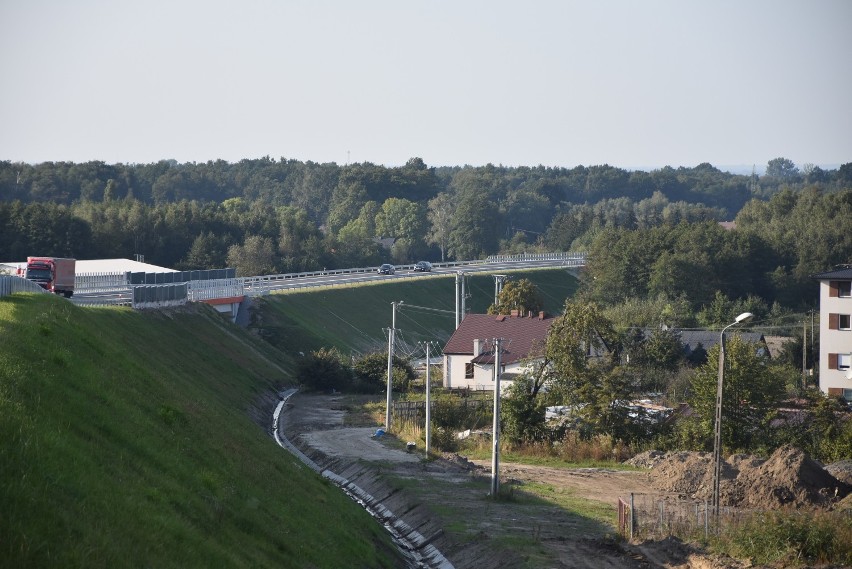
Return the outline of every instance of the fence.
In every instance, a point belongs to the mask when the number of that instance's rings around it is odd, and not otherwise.
[[[662,539],[671,535],[682,540],[705,539],[722,526],[737,523],[757,510],[729,507],[720,507],[718,521],[708,499],[703,501],[686,499],[679,495],[653,494],[638,494],[632,493],[627,497],[618,497],[618,531],[628,539]]]
[[[158,273],[138,272],[133,272],[127,273],[128,277],[128,284],[135,285],[173,284],[200,281],[228,279],[233,279],[236,275],[236,269],[232,268],[227,268],[223,269],[163,272]]]
[[[555,261],[562,261],[564,265],[575,266],[583,266],[586,262],[586,252],[557,252],[555,253],[542,253],[510,255],[494,255],[487,257],[486,262],[491,263],[516,262]]]
[[[397,401],[392,404],[392,409],[394,417],[398,417],[403,420],[425,420],[426,401]],[[460,399],[460,400],[452,402],[452,406],[459,409],[463,413],[470,411],[476,411],[483,409],[490,411],[493,405],[492,401],[488,399]],[[438,407],[446,406],[447,402],[442,401],[433,402],[433,411]]]
[[[243,283],[243,279],[229,278],[231,279],[224,279],[201,281],[190,281],[187,285],[188,300],[194,302],[206,300],[245,296],[245,288]]]
[[[376,267],[354,268],[236,278],[236,270],[232,268],[208,270],[167,272],[161,273],[125,272],[81,274],[75,278],[75,291],[85,296],[74,297],[75,304],[86,305],[124,304],[131,303],[135,307],[171,306],[189,301],[209,300],[242,296],[259,296],[281,289],[326,286],[344,286],[359,282],[376,280]],[[550,262],[558,261],[564,266],[581,266],[585,264],[586,253],[542,253],[536,254],[493,256],[484,261],[480,260],[433,263],[434,268],[467,268],[471,271],[488,270],[487,265],[495,263]],[[141,286],[169,286],[188,283],[186,300],[182,300],[179,288],[169,292],[149,290],[137,293],[135,289]],[[423,278],[422,274],[410,272],[415,265],[404,265],[396,267],[403,274],[388,278]],[[344,278],[329,279],[333,274]],[[162,304],[157,299],[165,296]]]
[[[87,273],[75,275],[75,291],[95,292],[110,291],[119,288],[126,288],[128,285],[128,273],[124,272],[98,272],[96,273]]]
[[[47,292],[35,283],[27,279],[16,276],[0,275],[0,297],[6,296],[18,292]]]
[[[178,306],[186,304],[188,296],[188,286],[186,282],[181,284],[161,285],[141,285],[133,287],[133,299],[132,304],[133,308],[157,308],[171,306]]]

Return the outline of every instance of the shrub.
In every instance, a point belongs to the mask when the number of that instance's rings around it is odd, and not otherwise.
[[[356,361],[354,365],[354,373],[357,381],[363,385],[368,392],[377,392],[385,389],[387,380],[387,367],[388,357],[387,353],[381,353],[377,352],[364,356]],[[394,355],[393,362],[393,368],[392,387],[395,392],[404,392],[408,391],[411,381],[417,376],[410,364]]]
[[[852,516],[848,510],[828,512],[772,511],[755,514],[740,524],[727,526],[714,545],[714,549],[722,550],[734,557],[749,558],[760,564],[780,563],[789,564],[808,562],[839,564],[847,567],[852,561]]]
[[[336,348],[321,348],[298,362],[296,368],[296,380],[307,389],[320,391],[335,390],[349,390],[353,384],[351,371],[345,364],[341,355]]]

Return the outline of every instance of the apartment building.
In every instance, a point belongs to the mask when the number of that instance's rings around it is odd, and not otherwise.
[[[813,275],[820,283],[819,291],[820,307],[820,348],[819,387],[825,394],[839,396],[852,403],[852,266],[846,265],[831,271]]]

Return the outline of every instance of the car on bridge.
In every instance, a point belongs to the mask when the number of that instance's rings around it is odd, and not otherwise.
[[[378,274],[382,274],[393,275],[395,272],[395,268],[393,265],[389,264],[383,264],[377,269]]]
[[[426,261],[418,261],[414,266],[413,270],[416,272],[430,272],[432,269],[432,264]]]

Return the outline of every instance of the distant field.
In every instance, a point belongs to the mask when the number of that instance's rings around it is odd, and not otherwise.
[[[358,355],[374,351],[386,351],[387,341],[386,331],[392,323],[392,302],[403,302],[397,313],[397,330],[398,350],[402,353],[417,351],[418,342],[434,341],[444,345],[455,327],[455,277],[447,276],[359,286],[331,288],[271,295],[256,300],[259,318],[254,325],[268,341],[289,355],[296,356],[301,352],[306,354],[321,347],[335,346],[345,355]],[[537,284],[544,298],[546,312],[553,314],[560,313],[565,300],[576,293],[578,282],[573,273],[565,269],[508,272],[515,281],[525,277]],[[468,293],[467,308],[469,312],[484,313],[494,300],[494,279],[492,275],[471,275],[465,287]]]

